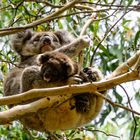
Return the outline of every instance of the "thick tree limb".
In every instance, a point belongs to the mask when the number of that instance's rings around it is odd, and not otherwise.
[[[31,99],[33,99],[38,100],[25,105],[20,105],[16,106],[13,108],[3,112],[0,112],[0,124],[4,124],[11,121],[18,119],[19,119],[26,114],[26,115],[34,112],[37,112],[42,109],[46,108],[50,108],[58,105],[68,100],[75,95],[82,93],[88,92],[92,94],[95,94],[103,98],[110,103],[115,106],[125,109],[134,113],[138,115],[140,115],[140,113],[128,108],[116,103],[114,103],[108,99],[102,94],[99,92],[107,90],[119,84],[130,81],[135,80],[139,80],[140,78],[140,59],[139,52],[140,54],[139,50],[136,54],[127,61],[127,66],[125,63],[118,67],[108,79],[103,81],[90,83],[87,83],[79,85],[69,85],[67,86],[43,89],[33,89],[29,91],[25,92],[21,94],[5,97],[1,98],[0,101],[0,105],[6,105],[22,103]],[[51,99],[49,102],[47,99],[48,95]],[[36,99],[39,98],[39,100]],[[62,95],[64,96],[59,96]]]
[[[38,112],[41,109],[54,107],[59,105],[65,101],[69,99],[70,99],[71,96],[69,95],[67,96],[63,96],[63,98],[59,96],[60,97],[54,98],[56,97],[51,97],[51,102],[49,101],[47,97],[40,99],[36,101],[32,102],[28,104],[22,105],[18,105],[10,109],[3,112],[0,112],[0,124],[5,124],[15,120],[15,119],[19,119],[26,114],[26,115],[32,113]]]
[[[113,78],[108,80],[99,82],[87,83],[79,85],[75,85],[58,87],[52,88],[34,89],[31,90],[17,95],[8,96],[6,97],[2,97],[0,100],[0,105],[6,105],[22,103],[31,99],[42,98],[48,96],[50,96],[65,95],[67,90],[67,94],[77,95],[79,93],[91,92],[91,94],[92,94],[94,90],[94,92],[99,91],[99,92],[107,90],[113,87],[122,83],[135,80],[139,80],[140,78],[138,71],[133,71],[131,72],[127,72],[127,73]]]
[[[131,69],[133,65],[134,66],[136,63],[140,63],[139,62],[138,58],[140,57],[140,51],[136,51],[138,52],[133,56],[130,58],[124,63],[119,66],[118,67],[108,78],[109,79],[113,77],[115,77],[119,75],[123,74],[129,71],[130,67]]]
[[[62,97],[60,96],[56,98],[55,96],[51,97],[51,101],[48,100],[47,97],[43,98],[28,104],[24,105],[20,105],[13,107],[13,108],[3,112],[0,112],[0,124],[5,124],[15,120],[18,119],[22,118],[26,113],[26,117],[29,114],[33,113],[37,113],[39,110],[43,109],[50,108],[58,106],[62,103],[63,103],[71,98],[72,98],[72,94],[70,94]],[[115,106],[119,107],[132,112],[138,115],[140,115],[140,113],[133,110],[120,104],[112,102],[112,101],[107,98],[102,94],[98,92],[94,92],[94,94],[103,98],[112,105]]]
[[[135,55],[128,59],[127,64],[126,66],[126,63],[124,63],[117,68],[107,79],[108,80],[101,81],[99,82],[87,83],[79,85],[71,85],[61,87],[57,87],[44,89],[33,89],[29,91],[16,95],[9,96],[1,98],[0,99],[0,105],[6,105],[22,103],[31,99],[47,97],[45,96],[51,96],[62,95],[66,94],[66,90],[68,94],[72,94],[75,95],[78,93],[90,92],[101,91],[107,90],[113,87],[122,83],[135,80],[139,80],[140,78],[139,69],[138,65],[140,60],[139,59],[140,51],[138,51]],[[128,71],[132,66],[134,67],[133,70]]]

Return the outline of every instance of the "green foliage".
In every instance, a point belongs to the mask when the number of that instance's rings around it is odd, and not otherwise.
[[[91,46],[85,52],[84,67],[89,66],[91,63],[98,66],[102,70],[105,75],[107,75],[117,68],[122,62],[124,62],[138,50],[140,46],[140,17],[138,12],[134,11],[136,9],[134,5],[137,6],[138,2],[131,0],[126,1],[124,0],[88,0],[89,4],[83,3],[83,5],[91,7],[95,10],[104,9],[97,12],[95,20],[88,28],[86,34],[91,38],[92,42]],[[135,119],[133,118],[130,112],[121,109],[117,107],[113,107],[110,104],[106,103],[100,116],[94,121],[90,124],[83,128],[72,130],[67,131],[62,134],[62,132],[56,132],[55,135],[61,140],[64,136],[68,139],[73,140],[85,140],[83,139],[91,140],[89,139],[106,140],[129,139],[133,137],[135,132],[135,140],[139,140],[140,134],[140,119],[138,115]],[[21,27],[49,15],[53,12],[57,10],[66,3],[69,1],[67,0],[50,0],[43,3],[43,2],[35,0],[34,1],[18,0],[2,0],[0,3],[0,27],[1,29],[13,27]],[[93,12],[86,13],[87,9],[79,9],[75,7],[67,10],[63,13],[63,18],[61,14],[55,19],[34,27],[31,29],[36,31],[49,30],[65,29],[71,32],[75,37],[79,36],[82,29],[84,25],[88,20]],[[9,71],[15,65],[18,60],[17,56],[11,48],[9,38],[12,36],[5,36],[0,39],[0,93],[2,97],[3,89],[2,85],[4,77]],[[0,126],[0,139],[9,140],[30,140],[35,139],[40,140],[49,139],[49,133],[41,133],[35,132],[36,138],[31,135],[24,130],[21,124],[17,123],[12,124],[14,125],[8,124],[4,126]],[[139,111],[138,109],[140,106],[140,93],[139,89],[140,82],[138,81],[124,86],[127,92],[130,97],[133,109]],[[108,96],[112,101],[117,102],[130,107],[128,100],[126,96],[125,91],[117,86],[112,90],[110,90]],[[132,10],[125,16],[115,25],[123,13]],[[114,10],[116,10],[115,14],[111,15]],[[5,110],[5,107],[2,107],[1,110]],[[82,13],[73,14],[77,12],[81,12]],[[137,125],[134,121],[136,118]],[[47,5],[48,1],[51,5]],[[90,61],[93,57],[93,62]],[[137,129],[135,130],[135,125]],[[95,131],[98,129],[99,131]]]
[[[138,31],[135,36],[134,43],[135,50],[137,48],[138,42],[139,40],[140,42],[139,37],[140,39],[140,31]]]

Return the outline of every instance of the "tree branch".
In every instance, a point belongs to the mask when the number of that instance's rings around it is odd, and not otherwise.
[[[55,17],[59,15],[65,11],[66,10],[72,7],[77,3],[81,1],[79,0],[72,0],[74,1],[70,2],[63,7],[61,8],[57,11],[41,19],[35,21],[29,24],[27,24],[21,27],[14,27],[3,29],[0,30],[0,37],[3,36],[8,35],[21,31],[34,27],[40,24],[45,23],[48,21],[55,19]]]
[[[53,97],[51,97],[51,101],[46,97],[30,103],[28,104],[22,105],[18,105],[10,109],[3,112],[0,112],[0,124],[4,124],[8,123],[17,119],[19,119],[26,114],[27,115],[33,113],[35,113],[42,109],[47,108],[55,107],[68,100],[69,98],[70,100],[71,95],[67,95],[67,96],[60,97],[60,96],[56,98],[55,96]]]
[[[80,36],[83,36],[86,32],[87,28],[89,27],[92,22],[93,24],[94,19],[95,21],[96,16],[97,15],[93,14],[92,15],[88,21],[87,21],[83,27],[82,32],[81,30]],[[79,54],[79,64],[80,70],[83,66],[84,58],[83,52],[82,50]]]
[[[136,64],[140,64],[136,61],[140,61],[138,55],[140,52],[137,52],[134,56],[129,59],[128,59],[127,63],[129,63],[129,66],[135,66],[135,69],[132,70],[125,73],[123,70],[128,67],[126,67],[125,63],[120,66],[114,71],[115,73],[107,78],[106,80],[97,82],[87,83],[79,85],[70,85],[59,87],[50,88],[34,89],[31,90],[17,95],[8,96],[6,97],[0,98],[0,105],[8,105],[13,104],[22,103],[31,99],[42,98],[48,96],[54,96],[61,95],[65,95],[67,90],[68,95],[69,94],[76,95],[79,93],[91,92],[91,94],[94,90],[94,92],[98,91],[99,92],[107,90],[113,87],[122,83],[135,80],[139,80],[140,79],[139,66],[138,68]],[[117,74],[117,71],[119,72],[118,73],[120,74]],[[119,71],[118,70],[119,68],[120,70],[120,71]],[[120,73],[120,72],[121,71],[122,73]]]
[[[100,91],[100,85],[99,87],[96,85],[101,84],[102,85],[102,83],[96,82],[93,84],[80,85],[81,86],[82,87],[78,87],[79,85],[78,85],[70,87],[61,87],[54,90],[54,88],[46,89],[42,89],[36,90],[34,89],[27,92],[16,96],[21,97],[14,100],[15,101],[19,101],[21,98],[23,94],[26,94],[23,96],[24,100],[26,96],[27,97],[31,99],[31,96],[28,95],[40,95],[38,96],[41,97],[46,97],[25,105],[19,105],[12,108],[6,111],[2,112],[0,112],[0,124],[5,124],[14,120],[22,118],[26,113],[26,116],[31,113],[37,113],[39,110],[49,108],[56,107],[68,100],[79,93],[90,92],[88,93],[94,94],[104,99],[112,105],[115,106],[119,107],[134,113],[138,115],[140,115],[140,113],[122,105],[117,103],[115,103],[110,100],[104,95],[98,92],[97,89]],[[16,95],[13,97],[14,96],[10,96],[11,98],[15,99]],[[10,99],[11,102],[12,100],[11,99],[7,97],[8,100],[4,100],[6,101],[5,102],[9,100]],[[114,79],[113,81],[113,87],[115,84]],[[70,94],[64,95],[63,94],[66,94],[66,91]],[[59,96],[53,96],[57,93]],[[49,98],[49,100],[47,96],[51,96]],[[0,103],[2,103],[1,100],[0,98]],[[111,85],[111,83],[109,83],[107,84]],[[36,92],[34,91],[37,91],[37,94],[35,94]],[[60,95],[63,95],[64,96],[60,96]],[[105,84],[103,85],[104,87],[105,85]],[[51,90],[52,92],[52,93],[50,92]],[[127,77],[126,75],[125,78]],[[110,81],[112,81],[111,79]],[[108,87],[110,87],[109,85]],[[62,94],[60,94],[61,92]],[[34,97],[36,96],[32,96]],[[6,99],[6,97],[4,98]],[[2,99],[4,99],[3,97]],[[51,101],[50,99],[51,97]],[[41,95],[43,96],[40,96]]]
[[[108,78],[108,79],[112,79],[110,78],[115,77],[125,73],[129,71],[129,68],[130,70],[132,66],[135,66],[133,65],[137,63],[138,65],[139,60],[138,60],[140,55],[140,51],[137,51],[135,55],[130,58],[124,63],[119,66],[118,67]]]

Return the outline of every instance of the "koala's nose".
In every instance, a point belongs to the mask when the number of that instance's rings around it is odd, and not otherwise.
[[[46,44],[51,44],[51,39],[50,38],[45,36],[43,39],[43,43]]]

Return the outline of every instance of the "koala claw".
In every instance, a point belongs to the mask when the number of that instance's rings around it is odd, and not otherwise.
[[[67,81],[69,85],[76,84],[84,83],[83,82],[83,81],[80,76],[76,75],[73,76],[68,78],[68,81]]]

